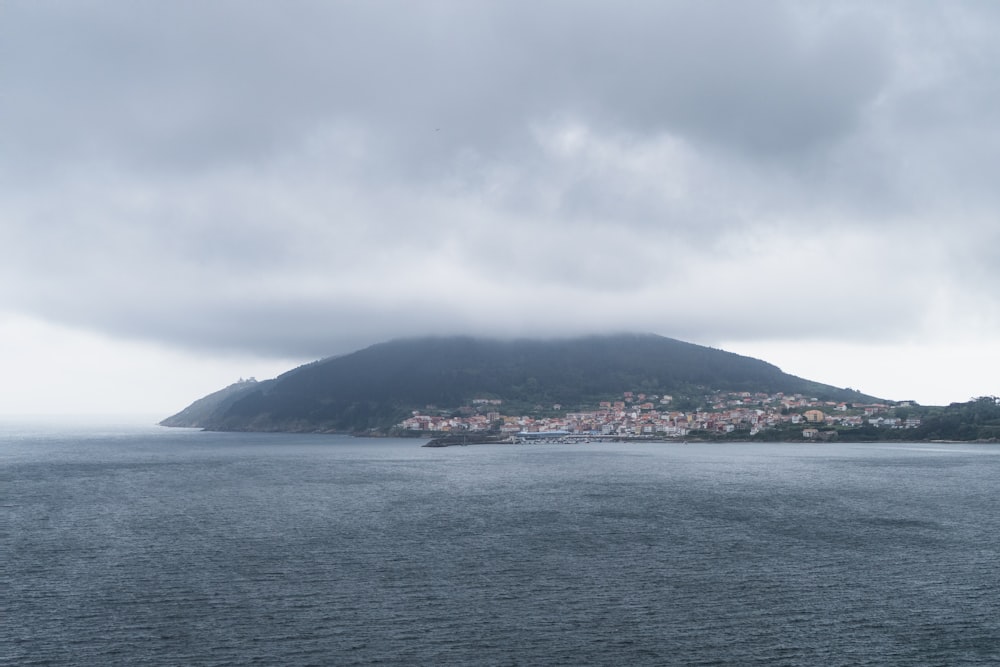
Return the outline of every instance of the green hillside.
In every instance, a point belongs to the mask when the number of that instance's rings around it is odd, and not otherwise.
[[[240,381],[197,400],[183,411],[160,422],[161,426],[176,427],[206,427],[212,423],[215,415],[222,412],[238,399],[258,387],[258,383],[253,379]]]
[[[226,395],[212,411],[198,404],[162,422],[166,425],[191,425],[216,430],[283,431],[353,431],[389,428],[413,411],[430,405],[446,409],[467,405],[474,398],[502,398],[504,411],[509,413],[559,403],[570,409],[589,406],[627,391],[699,397],[709,390],[800,393],[828,400],[861,401],[872,397],[784,374],[777,366],[755,359],[659,336],[630,334],[554,340],[490,340],[465,337],[407,339],[378,344],[354,353],[307,364],[266,382],[256,383]]]

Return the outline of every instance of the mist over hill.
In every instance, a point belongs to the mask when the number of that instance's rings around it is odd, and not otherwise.
[[[803,394],[826,400],[859,401],[872,399],[862,394],[789,375],[768,362],[652,334],[625,334],[550,340],[496,340],[467,337],[436,337],[395,340],[299,367],[269,381],[238,383],[204,398],[161,423],[168,426],[200,427],[212,430],[264,431],[328,431],[351,432],[392,427],[413,410],[434,406],[441,409],[457,409],[477,398],[501,398],[504,412],[510,413],[558,403],[568,409],[583,409],[630,391],[676,396],[679,400],[715,390]]]

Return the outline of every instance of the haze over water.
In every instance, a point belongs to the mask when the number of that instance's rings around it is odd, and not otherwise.
[[[0,424],[0,619],[0,664],[205,665],[256,664],[498,664],[982,665],[1000,662],[1000,615],[998,562],[1000,447],[993,445],[611,444],[421,448],[416,440],[366,440],[341,437],[211,433],[154,428],[52,429]]]

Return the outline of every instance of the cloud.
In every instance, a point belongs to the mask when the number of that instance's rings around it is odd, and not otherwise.
[[[997,322],[995,227],[998,126],[993,116],[996,11],[978,5],[950,4],[948,9],[900,4],[638,2],[622,7],[596,2],[247,2],[140,4],[110,1],[20,3],[5,9],[0,58],[22,64],[0,72],[5,97],[0,180],[0,309],[74,326],[189,349],[301,358],[320,357],[399,335],[465,332],[519,335],[641,329],[698,341],[788,339],[885,340],[918,332],[940,336],[939,316],[986,331]],[[977,302],[975,318],[953,304]]]
[[[154,6],[105,1],[68,5],[43,3],[13,7],[5,37],[10,55],[30,58],[31,69],[15,70],[6,82],[13,90],[7,118],[17,126],[21,156],[40,150],[44,159],[78,152],[153,168],[193,168],[213,163],[266,159],[328,121],[361,123],[375,130],[393,161],[402,157],[416,171],[467,150],[489,157],[524,145],[526,123],[558,114],[581,114],[613,128],[647,135],[665,132],[688,134],[713,144],[761,152],[799,152],[837,139],[849,130],[886,79],[887,59],[879,32],[859,20],[836,19],[823,28],[806,31],[782,2],[709,6],[698,2],[634,3],[625,8],[586,2],[517,3],[295,2],[284,4],[223,2],[196,8],[185,2]]]

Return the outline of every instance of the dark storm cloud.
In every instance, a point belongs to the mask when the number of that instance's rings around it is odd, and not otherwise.
[[[884,78],[887,63],[876,31],[845,20],[808,38],[799,33],[790,12],[777,3],[633,3],[623,7],[602,3],[420,3],[375,1],[363,3],[290,2],[286,3],[21,3],[10,8],[5,38],[9,57],[27,66],[10,74],[8,117],[23,152],[38,151],[47,158],[87,151],[90,155],[188,167],[203,160],[229,161],[286,150],[288,143],[328,120],[358,123],[384,135],[387,153],[425,163],[464,146],[491,155],[525,139],[525,123],[554,114],[579,114],[629,132],[688,132],[710,142],[763,152],[798,152],[836,139],[851,127]]]
[[[298,2],[8,2],[0,28],[2,110],[0,307],[91,328],[197,348],[236,348],[264,354],[320,356],[392,336],[463,331],[509,335],[637,328],[702,340],[783,335],[887,335],[921,325],[929,306],[924,288],[961,289],[960,266],[978,266],[989,277],[991,256],[969,238],[986,228],[996,207],[997,123],[988,111],[999,96],[990,65],[1000,54],[978,19],[996,27],[996,12],[973,5],[944,10],[903,4],[638,2]],[[860,317],[808,319],[781,304],[808,302],[820,290],[827,308]],[[941,225],[960,233],[940,242]],[[879,301],[859,299],[878,285]]]

